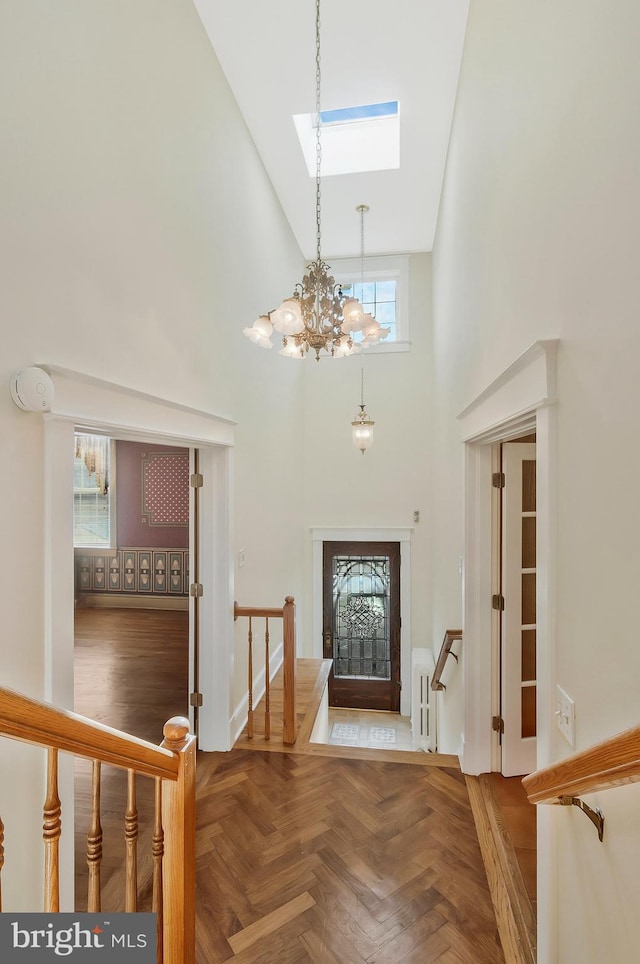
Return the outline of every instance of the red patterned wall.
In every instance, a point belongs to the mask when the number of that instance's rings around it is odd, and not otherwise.
[[[117,537],[119,546],[188,548],[189,454],[187,449],[133,442],[116,441],[116,477]]]

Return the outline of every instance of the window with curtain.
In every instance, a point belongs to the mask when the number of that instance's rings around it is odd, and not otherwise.
[[[107,437],[82,433],[75,433],[74,470],[74,506],[73,510],[74,532],[74,547],[83,548],[110,548],[115,534],[113,520],[113,478],[114,460],[112,456],[112,450],[115,443]]]

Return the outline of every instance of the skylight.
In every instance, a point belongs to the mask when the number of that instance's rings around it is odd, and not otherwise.
[[[346,123],[380,117],[390,117],[397,116],[398,112],[398,102],[396,101],[382,103],[358,106],[325,111],[320,111],[320,121],[322,126],[337,123]]]
[[[322,111],[320,115],[323,176],[371,171],[397,169],[400,165],[399,132],[399,105],[396,100],[382,103],[365,105]],[[293,117],[309,174],[315,177],[316,159],[316,114],[300,114]]]

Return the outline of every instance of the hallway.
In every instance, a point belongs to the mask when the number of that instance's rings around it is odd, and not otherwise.
[[[250,750],[236,747],[230,754],[199,752],[197,778],[197,961],[201,964],[236,961],[246,964],[285,964],[302,961],[342,964],[401,962],[405,964],[491,964],[504,961],[465,782],[452,757],[443,757],[439,767],[426,754],[343,747],[312,747],[312,752],[261,751],[258,737]],[[147,635],[147,651],[163,657],[146,660],[144,689],[179,708],[185,681],[179,672],[184,614],[166,614],[162,623],[148,611],[109,614],[83,611],[78,626],[77,706],[81,711],[154,740],[158,729],[153,697],[140,695],[141,672],[132,670],[132,651],[125,637],[129,632],[138,649]],[[122,862],[126,778],[122,772],[105,766],[102,790],[102,821],[106,848],[102,868],[103,907],[113,911],[123,909]],[[85,850],[89,783],[88,767],[76,769],[77,815],[76,907],[83,910],[86,888]],[[149,852],[152,781],[138,779],[138,804],[141,816],[139,910],[150,909],[150,863]],[[110,644],[99,644],[99,624],[110,624]]]

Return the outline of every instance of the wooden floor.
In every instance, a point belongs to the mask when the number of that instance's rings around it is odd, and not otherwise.
[[[344,964],[413,964],[489,964],[504,961],[465,782],[453,758],[421,762],[431,755],[323,746],[291,753],[254,742],[250,748],[236,748],[228,754],[199,753],[197,785],[197,962],[205,964],[228,961],[274,964],[302,961]],[[102,613],[83,613],[78,621],[77,707],[105,721],[148,737],[144,711],[154,709],[165,684],[148,683],[156,697],[145,695],[146,675],[157,672],[169,687],[175,676],[167,666],[180,644],[166,645],[165,627],[157,626],[160,637],[148,646],[154,657],[145,661],[145,677],[139,671],[139,655],[128,656],[128,632],[134,635],[134,649],[153,627],[145,612],[129,612],[127,622],[119,612],[110,619]],[[103,821],[106,841],[122,835],[124,797],[114,778],[103,787]],[[103,862],[103,905],[108,911],[121,909],[115,888],[122,869],[117,857]],[[86,775],[78,774],[78,817],[82,821],[87,796]],[[100,619],[110,627],[110,643],[100,646]],[[78,895],[84,891],[82,858],[78,860]],[[128,686],[138,710],[127,705],[121,688]],[[157,710],[162,720],[179,710],[170,698],[171,710]],[[149,900],[143,865],[142,906]]]
[[[498,773],[486,774],[486,779],[490,781],[494,797],[497,802],[505,829],[513,849],[522,877],[525,889],[535,917],[537,906],[537,814],[536,807],[529,803],[520,777],[505,778]]]
[[[503,948],[509,964],[535,964],[537,956],[536,895],[536,852],[535,848],[536,820],[535,807],[529,804],[519,777],[507,779],[496,773],[487,773],[477,777],[467,776],[467,784]]]
[[[76,712],[157,744],[161,742],[163,724],[174,715],[187,715],[188,671],[188,612],[89,608],[78,608],[75,613],[74,706]],[[102,801],[104,906],[112,911],[124,910],[124,899],[119,883],[125,852],[123,830],[126,789],[126,773],[113,767],[102,767]],[[86,842],[90,813],[91,771],[89,762],[77,758],[74,765],[75,787],[75,854],[76,910],[86,910],[87,877]],[[153,780],[141,777],[136,781],[141,828],[141,850],[151,832],[150,819],[153,813]],[[144,883],[142,909],[150,909],[150,888]],[[148,877],[151,869],[150,859],[141,861],[141,877]]]

